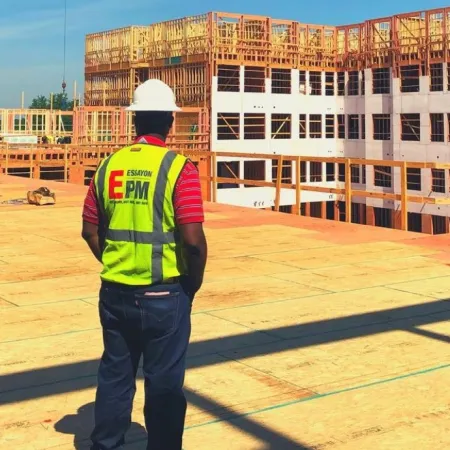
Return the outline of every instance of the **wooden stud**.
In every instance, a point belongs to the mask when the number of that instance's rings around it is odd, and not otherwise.
[[[299,156],[296,161],[295,163],[296,171],[296,181],[295,185],[296,187],[296,199],[295,212],[293,212],[297,215],[300,215],[301,203],[301,157]]]
[[[275,194],[275,211],[279,211],[280,207],[281,191],[282,178],[283,162],[283,157],[281,154],[277,159],[278,164],[277,171],[276,185],[275,187],[276,189]]]
[[[407,184],[407,163],[403,162],[400,169],[401,173],[401,209],[400,213],[401,215],[401,229],[407,231],[408,229],[408,207]]]
[[[69,146],[65,145],[64,150],[64,182],[67,182],[68,180],[68,147]]]
[[[212,163],[212,202],[217,202],[217,186],[218,182],[217,171],[217,156],[216,152],[212,152],[211,165]]]
[[[345,163],[345,204],[346,218],[346,222],[351,223],[352,221],[352,194],[351,171],[351,160],[347,159]]]
[[[29,166],[29,178],[33,178],[34,171],[33,170],[35,165],[34,162],[34,146],[32,146],[30,147]]]
[[[8,175],[9,161],[9,145],[7,142],[6,146],[6,150],[5,165],[5,174]]]

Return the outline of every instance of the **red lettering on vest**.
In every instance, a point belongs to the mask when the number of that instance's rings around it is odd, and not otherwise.
[[[109,198],[112,199],[123,199],[123,192],[116,192],[116,188],[119,188],[123,186],[123,182],[119,180],[116,179],[119,177],[123,177],[124,173],[124,170],[113,170],[115,171],[111,171],[109,179]]]

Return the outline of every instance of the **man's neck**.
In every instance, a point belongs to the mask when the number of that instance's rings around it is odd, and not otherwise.
[[[159,147],[166,147],[165,139],[163,136],[156,134],[150,134],[146,135],[138,135],[138,137],[134,140],[134,144],[144,144],[153,145]]]
[[[140,134],[136,137],[144,137],[146,136],[155,138],[160,140],[164,142],[166,142],[166,137],[163,136],[159,134]]]

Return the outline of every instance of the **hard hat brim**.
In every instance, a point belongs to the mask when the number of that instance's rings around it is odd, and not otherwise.
[[[160,108],[153,108],[142,106],[132,104],[129,107],[125,108],[127,111],[142,112],[149,112],[153,111],[158,112],[179,112],[183,110],[177,106],[176,105],[170,108],[158,109]]]

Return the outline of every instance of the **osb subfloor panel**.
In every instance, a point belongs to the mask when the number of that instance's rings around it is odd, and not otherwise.
[[[184,449],[336,449],[341,450],[450,449],[450,326],[449,236],[436,237],[208,204],[206,229],[210,251],[206,282],[195,303],[186,387],[189,402]],[[57,190],[57,205],[45,207],[3,204],[0,208],[0,449],[88,449],[98,362],[102,349],[97,307],[99,267],[80,238],[80,214],[86,188],[0,177],[0,202],[25,196],[26,189],[44,184]],[[127,449],[145,449],[143,421],[143,384],[140,378]]]

